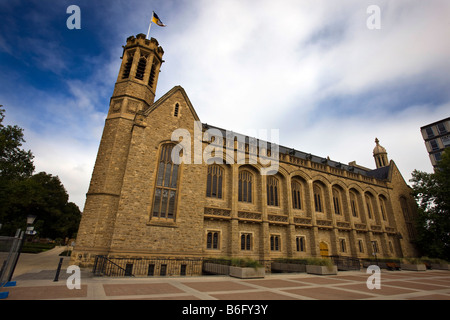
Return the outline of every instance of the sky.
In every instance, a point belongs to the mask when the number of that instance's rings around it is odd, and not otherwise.
[[[0,3],[0,103],[6,111],[5,123],[23,127],[26,142],[23,147],[33,152],[36,172],[44,171],[58,176],[69,194],[69,199],[83,209],[111,96],[121,63],[122,47],[129,36],[147,32],[153,10],[167,27],[152,25],[150,36],[156,38],[165,51],[156,93],[157,99],[176,85],[183,86],[202,122],[241,133],[251,130],[279,130],[278,144],[344,163],[353,162],[369,168],[376,168],[372,153],[377,137],[408,183],[413,170],[433,172],[419,127],[450,116],[450,0],[395,0],[388,1],[366,0],[237,0],[95,0],[11,0]],[[80,29],[68,29],[67,24],[74,12],[66,10],[71,4],[80,7]]]

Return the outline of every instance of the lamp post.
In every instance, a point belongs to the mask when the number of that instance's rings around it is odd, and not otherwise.
[[[36,215],[30,215],[32,214],[28,215],[26,219],[27,225],[26,231],[23,234],[22,241],[20,245],[20,248],[16,257],[13,268],[12,269],[8,278],[8,282],[11,281],[13,275],[18,261],[26,238],[26,235],[35,235],[37,231],[34,231],[34,226],[32,226],[36,218]]]
[[[372,243],[373,250],[373,254],[375,257],[377,266],[378,266],[377,251],[377,242],[375,241],[371,241]]]

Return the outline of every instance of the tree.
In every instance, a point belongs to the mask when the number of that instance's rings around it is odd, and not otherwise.
[[[416,224],[418,233],[417,244],[422,253],[427,256],[444,259],[450,261],[450,150],[448,147],[443,153],[435,173],[428,173],[414,170],[412,174],[413,189],[413,193],[419,207],[419,212]]]
[[[4,113],[5,111],[0,104],[0,180],[7,180],[30,177],[34,171],[33,158],[34,158],[30,150],[26,151],[20,148],[25,141],[24,139],[23,130],[17,126],[4,126],[3,123],[5,117]]]
[[[68,201],[69,197],[59,178],[43,172],[33,174],[34,168],[32,152],[20,149],[24,140],[23,130],[17,126],[3,126],[4,110],[0,108],[0,222],[3,226],[0,230],[1,235],[13,235],[17,229],[26,229],[26,216],[32,214],[37,216],[35,223],[35,229],[40,237],[57,238],[73,237],[77,231],[81,216],[79,208],[73,203]]]

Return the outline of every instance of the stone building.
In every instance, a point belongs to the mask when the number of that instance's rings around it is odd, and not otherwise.
[[[408,187],[393,161],[388,161],[387,153],[377,139],[373,155],[377,166],[374,170],[362,167],[353,162],[348,165],[289,148],[260,141],[202,123],[183,88],[178,85],[154,102],[155,92],[164,51],[155,39],[147,40],[143,34],[128,38],[123,52],[122,63],[112,97],[91,180],[72,258],[72,263],[84,265],[92,264],[96,255],[137,258],[161,257],[165,258],[246,257],[263,260],[287,257],[313,257],[334,255],[363,258],[372,256],[375,251],[379,257],[415,256],[413,219],[416,206]],[[277,164],[277,170],[267,171],[267,159]],[[176,133],[183,129],[183,149]],[[177,159],[172,154],[182,156]]]

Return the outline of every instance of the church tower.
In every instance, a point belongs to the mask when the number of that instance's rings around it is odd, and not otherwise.
[[[90,184],[86,199],[85,205],[76,243],[76,251],[83,252],[84,257],[76,257],[85,261],[91,260],[93,256],[100,254],[107,254],[109,249],[117,213],[119,200],[130,147],[133,128],[137,114],[144,112],[154,103],[156,88],[164,51],[153,37],[149,41],[144,34],[138,34],[136,37],[132,36],[128,38],[123,50],[122,62],[111,100]]]
[[[379,141],[377,137],[375,140],[376,145],[373,151],[373,154],[375,161],[377,169],[383,167],[385,167],[389,165],[386,149],[379,144]]]

